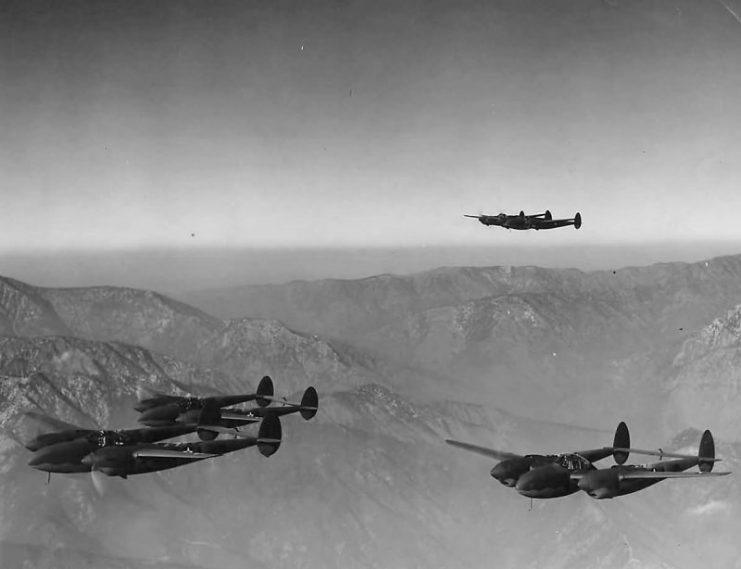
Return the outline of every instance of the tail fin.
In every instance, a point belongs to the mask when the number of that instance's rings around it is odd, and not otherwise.
[[[629,456],[630,440],[629,430],[625,422],[621,421],[617,427],[614,438],[613,447],[613,456],[616,464],[621,465],[625,463]]]
[[[282,429],[280,421],[278,417],[271,414],[265,417],[262,421],[259,428],[257,445],[260,453],[267,457],[275,453],[280,447],[282,435]]]
[[[698,453],[698,466],[700,471],[704,473],[712,472],[715,460],[715,450],[714,441],[710,430],[706,430],[703,434],[701,440]]]
[[[256,401],[259,406],[262,407],[269,405],[274,394],[274,388],[272,380],[269,376],[265,375],[261,380],[256,391]]]
[[[197,433],[200,439],[206,441],[213,440],[218,436],[218,432],[208,429],[208,426],[215,426],[220,424],[221,420],[221,410],[214,401],[206,400],[199,415]]]
[[[300,413],[304,420],[309,420],[316,415],[318,408],[318,395],[316,390],[313,386],[309,386],[305,391],[302,397],[300,405]]]

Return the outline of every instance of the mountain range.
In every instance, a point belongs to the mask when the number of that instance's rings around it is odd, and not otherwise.
[[[599,503],[583,494],[532,503],[497,483],[487,474],[494,462],[443,444],[446,437],[516,452],[561,452],[609,445],[616,422],[627,419],[637,446],[694,451],[702,429],[713,429],[723,470],[737,468],[741,454],[737,364],[741,356],[741,256],[595,272],[519,267],[449,267],[407,276],[384,275],[358,280],[305,282],[188,293],[177,300],[156,292],[114,287],[44,288],[0,277],[0,567],[218,568],[255,567],[606,567],[741,567],[735,547],[741,497],[733,476],[705,481],[667,481],[638,494]],[[172,392],[250,391],[264,373],[273,376],[278,392],[293,396],[312,383],[320,392],[320,413],[309,423],[293,416],[284,421],[284,445],[268,460],[249,450],[158,474],[106,480],[104,494],[97,495],[87,475],[46,476],[27,467],[25,410],[37,410],[86,427],[135,427],[134,392],[141,382]]]

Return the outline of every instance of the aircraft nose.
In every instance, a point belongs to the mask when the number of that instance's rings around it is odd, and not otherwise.
[[[504,485],[510,487],[514,487],[517,481],[517,479],[511,475],[508,468],[506,468],[501,462],[492,468],[490,472],[491,476],[497,480]]]
[[[49,447],[45,447],[35,452],[32,458],[28,463],[29,466],[37,468],[41,465],[50,464],[59,462],[60,454],[56,446],[51,446]]]
[[[28,465],[35,468],[39,465],[47,461],[38,453],[36,453],[32,459],[28,462]]]
[[[519,478],[515,487],[516,491],[522,495],[534,498],[549,498],[567,495],[577,490],[570,485],[569,471],[555,464],[554,465],[544,466],[536,468],[524,474]]]

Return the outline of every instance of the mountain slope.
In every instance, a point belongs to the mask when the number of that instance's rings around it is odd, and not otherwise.
[[[552,567],[605,567],[653,566],[690,568],[703,559],[705,567],[728,567],[733,553],[716,548],[735,534],[734,524],[741,502],[738,488],[726,480],[667,482],[639,495],[599,503],[582,494],[556,500],[536,501],[531,512],[528,501],[490,479],[491,460],[444,445],[446,436],[520,452],[552,452],[603,446],[612,433],[521,418],[501,410],[454,402],[419,405],[380,386],[368,385],[322,398],[318,416],[308,423],[294,417],[284,419],[284,443],[276,455],[266,460],[253,449],[162,473],[107,480],[104,496],[97,496],[87,475],[53,476],[50,485],[44,485],[45,476],[24,466],[29,454],[11,437],[20,412],[36,403],[70,421],[83,413],[96,421],[128,414],[138,361],[148,361],[141,348],[53,338],[15,339],[1,349],[34,356],[25,367],[51,374],[48,378],[3,376],[0,416],[7,431],[0,436],[0,551],[3,561],[18,558],[17,547],[28,548],[28,536],[36,536],[26,568],[62,568],[99,564],[112,567],[189,566],[229,569],[249,566],[282,568],[301,567],[490,567],[493,557],[502,567],[540,567],[546,558]],[[738,463],[739,449],[719,442],[719,449],[731,467]],[[165,359],[160,366],[169,375],[189,366]],[[67,349],[79,352],[76,358],[58,358]],[[85,393],[100,383],[101,387],[90,399]],[[680,439],[696,441],[699,434],[693,432]],[[685,545],[691,552],[676,550],[675,544]],[[53,556],[59,547],[71,552]],[[668,450],[685,442],[668,443]],[[152,368],[157,379],[168,380]],[[669,528],[664,520],[677,520]]]
[[[685,342],[674,359],[667,383],[670,395],[667,405],[675,411],[667,416],[667,423],[672,427],[683,421],[696,425],[711,424],[728,433],[738,433],[741,429],[741,418],[738,411],[741,404],[741,304],[707,325],[696,335]]]
[[[668,263],[604,271],[584,272],[574,269],[547,269],[536,267],[457,267],[443,268],[407,276],[385,275],[354,280],[297,281],[283,285],[256,285],[220,290],[193,292],[181,296],[185,301],[210,313],[229,318],[246,316],[279,319],[294,328],[351,340],[420,312],[440,307],[453,306],[483,298],[524,293],[547,293],[583,299],[595,298],[629,309],[655,325],[654,331],[664,332],[681,327],[689,328],[703,324],[741,300],[741,255],[716,258],[696,263]]]
[[[219,387],[234,392],[244,391],[245,377],[250,381],[265,374],[273,375],[282,390],[299,391],[311,383],[323,391],[370,382],[378,382],[403,389],[413,383],[419,385],[426,384],[433,393],[442,380],[433,373],[424,373],[404,365],[390,363],[339,342],[332,342],[312,334],[294,332],[275,320],[241,318],[229,321],[222,321],[199,310],[154,292],[114,287],[71,288],[67,289],[39,288],[12,280],[13,288],[8,285],[7,290],[17,292],[0,297],[0,307],[6,314],[13,314],[13,324],[16,336],[63,335],[87,339],[132,344],[226,374]],[[43,326],[38,322],[52,322],[55,326]],[[39,307],[45,308],[40,321]]]

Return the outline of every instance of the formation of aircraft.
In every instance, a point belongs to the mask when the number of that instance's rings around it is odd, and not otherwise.
[[[547,210],[543,213],[529,215],[525,215],[522,210],[516,215],[510,215],[503,213],[496,215],[463,215],[466,217],[478,219],[481,224],[488,226],[499,226],[507,229],[524,230],[535,229],[533,230],[550,229],[572,225],[577,229],[581,228],[582,222],[581,214],[577,212],[573,218],[553,219],[551,212]]]
[[[266,457],[275,453],[280,446],[282,435],[280,417],[292,413],[300,413],[305,420],[313,419],[318,409],[318,395],[313,387],[307,388],[300,403],[274,398],[272,380],[265,376],[254,394],[189,398],[149,392],[145,394],[141,393],[136,407],[143,415],[152,410],[159,411],[143,420],[149,426],[125,430],[103,430],[87,429],[35,412],[25,413],[29,418],[46,431],[28,441],[25,446],[33,453],[28,466],[50,473],[101,472],[110,476],[122,477],[168,469],[254,446]],[[247,410],[234,409],[226,413],[221,408],[252,400],[258,401],[258,407]],[[196,432],[201,440],[193,442],[166,443],[160,442]],[[245,433],[240,427],[259,422],[258,434]],[[216,439],[220,434],[231,435],[229,439]],[[275,400],[280,406],[268,407]]]
[[[727,472],[711,472],[716,461],[713,438],[709,430],[703,434],[697,456],[631,448],[629,432],[626,423],[622,422],[617,427],[612,446],[573,452],[549,455],[530,454],[521,455],[448,439],[447,444],[501,461],[491,469],[491,476],[504,485],[515,489],[519,494],[531,498],[552,498],[566,496],[582,490],[596,499],[610,498],[635,492],[669,478],[720,476],[731,474]],[[631,453],[677,458],[648,465],[625,465]],[[616,465],[610,468],[597,468],[593,463],[613,455]],[[700,472],[684,472],[697,465]]]

